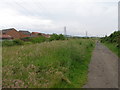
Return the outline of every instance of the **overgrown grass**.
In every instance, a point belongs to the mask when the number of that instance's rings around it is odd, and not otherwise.
[[[118,47],[116,46],[119,46],[115,43],[111,43],[105,42],[103,44],[108,47],[111,51],[120,57],[120,54],[118,52]]]
[[[39,44],[24,45],[20,46],[7,47],[3,47],[3,51],[2,53],[3,57],[2,59],[3,63],[2,68],[3,66],[3,87],[10,88],[8,87],[17,88],[28,88],[26,87],[33,88],[79,88],[83,86],[86,82],[87,81],[88,65],[90,61],[92,51],[95,45],[94,42],[94,40],[90,39],[70,39],[72,40],[58,41],[46,42]]]

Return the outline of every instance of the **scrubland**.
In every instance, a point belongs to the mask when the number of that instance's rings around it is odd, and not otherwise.
[[[3,47],[2,50],[2,80],[3,88],[80,88],[87,82],[88,66],[89,65],[93,49],[94,49],[95,45],[95,40],[91,39],[68,39],[70,40],[66,40],[62,41],[63,40],[57,41],[45,42],[36,44],[24,45],[8,47]]]

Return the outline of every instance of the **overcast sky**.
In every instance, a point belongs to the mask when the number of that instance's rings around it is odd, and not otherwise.
[[[0,0],[0,29],[13,28],[17,29],[18,30],[28,30],[32,32],[32,31],[46,33],[56,33],[61,34],[59,33],[64,33],[64,26],[68,27],[67,28],[67,34],[72,35],[77,35],[84,36],[86,31],[87,31],[89,36],[103,36],[107,34],[108,35],[113,32],[117,30],[118,30],[118,0]]]

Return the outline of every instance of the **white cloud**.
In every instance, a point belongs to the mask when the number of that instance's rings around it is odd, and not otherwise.
[[[85,34],[85,31],[88,31],[90,35],[105,35],[106,33],[110,34],[112,31],[117,30],[117,5],[118,0],[33,0],[3,0],[1,1],[0,2],[0,29],[12,27],[14,27],[17,29],[28,29],[32,31],[36,31],[35,30],[48,33],[53,33],[51,32],[62,33],[63,31],[63,27],[66,26],[67,26],[67,30],[68,34],[74,35],[81,34],[81,35]]]
[[[4,28],[13,26],[14,27],[24,28],[22,29],[26,28],[27,30],[28,27],[34,29],[40,26],[43,26],[41,27],[46,28],[53,25],[53,24],[52,20],[44,19],[32,16],[28,16],[22,15],[15,11],[10,9],[4,9],[0,10],[0,12],[3,14],[0,14],[0,24],[1,26],[2,24],[1,29]]]

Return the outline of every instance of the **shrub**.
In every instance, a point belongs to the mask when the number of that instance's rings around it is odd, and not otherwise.
[[[53,33],[49,39],[49,41],[56,40],[65,40],[65,36],[61,34],[60,35],[54,34]]]
[[[24,43],[25,42],[19,39],[15,39],[14,41],[13,39],[13,43],[16,45],[23,45]]]
[[[6,41],[2,41],[2,46],[13,46],[14,45],[13,41],[5,40]]]
[[[19,45],[23,45],[24,43],[25,42],[19,39],[16,39],[12,41],[10,40],[6,40],[2,41],[2,46],[10,46]]]
[[[52,34],[50,38],[49,39],[50,41],[55,40],[59,40],[59,38],[57,34]]]
[[[102,38],[101,37],[101,42],[105,43],[103,42],[115,43],[119,43],[120,33],[120,31],[117,31],[113,32],[110,36],[106,36]]]
[[[21,40],[26,41],[31,41],[31,37],[24,37],[26,38],[22,38]]]
[[[46,38],[42,36],[39,37],[31,38],[31,42],[36,43],[40,43],[46,41]]]
[[[65,40],[65,36],[61,34],[58,36],[60,40]]]

